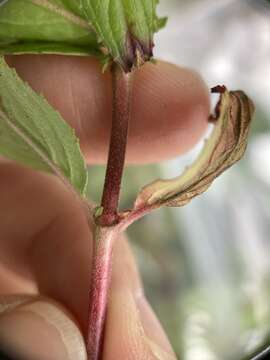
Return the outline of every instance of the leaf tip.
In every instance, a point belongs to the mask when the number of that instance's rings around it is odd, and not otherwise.
[[[211,93],[215,93],[222,94],[226,92],[227,90],[226,86],[224,85],[218,85],[212,88],[211,89]]]

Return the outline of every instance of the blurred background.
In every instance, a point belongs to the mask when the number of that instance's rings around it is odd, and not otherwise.
[[[193,68],[200,72],[210,87],[223,83],[230,89],[244,89],[254,100],[257,110],[247,153],[244,160],[217,180],[208,192],[184,208],[161,210],[145,218],[130,228],[129,233],[142,273],[147,295],[169,336],[179,359],[184,360],[231,360],[250,359],[259,349],[270,345],[270,264],[268,260],[270,251],[270,4],[267,0],[161,0],[159,11],[161,15],[169,15],[168,27],[157,35],[156,57]],[[185,156],[157,166],[131,167],[127,169],[124,181],[123,207],[129,207],[141,186],[158,177],[174,177],[195,157],[196,149]],[[97,199],[104,174],[104,168],[90,168],[91,175],[101,179],[91,186],[92,197]]]

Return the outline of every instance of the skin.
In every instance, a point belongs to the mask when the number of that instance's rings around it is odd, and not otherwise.
[[[85,332],[86,326],[89,280],[89,270],[91,266],[92,238],[85,216],[79,204],[54,176],[35,172],[3,159],[0,164],[0,347],[22,359],[32,360],[69,359],[73,358],[86,359],[82,336]],[[133,109],[128,146],[127,161],[131,163],[142,163],[157,162],[186,152],[200,139],[206,129],[210,106],[208,91],[201,77],[193,71],[159,61],[157,65],[147,64],[135,75],[133,99]],[[21,56],[8,59],[9,64],[15,67],[22,78],[28,81],[35,90],[42,93],[74,128],[81,141],[83,151],[89,163],[100,163],[105,161],[107,154],[111,108],[111,74],[102,74],[98,62],[92,59],[50,56]],[[167,338],[145,297],[135,261],[126,238],[119,238],[114,254],[113,277],[107,316],[103,358],[107,360],[122,359],[133,360],[176,359]],[[56,313],[52,315],[51,306]]]

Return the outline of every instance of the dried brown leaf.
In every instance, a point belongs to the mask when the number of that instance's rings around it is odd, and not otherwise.
[[[254,108],[252,101],[247,96],[243,91],[234,91],[230,92],[224,87],[218,86],[211,91],[221,93],[216,109],[216,114],[209,119],[214,122],[215,126],[201,153],[198,158],[190,167],[186,169],[182,175],[174,179],[168,180],[158,180],[144,187],[139,194],[135,205],[135,209],[151,206],[155,207],[166,206],[180,207],[185,205],[195,197],[205,192],[216,178],[227,169],[241,159],[245,152],[247,145],[247,141]]]

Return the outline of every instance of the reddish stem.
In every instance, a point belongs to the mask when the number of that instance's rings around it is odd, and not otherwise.
[[[95,248],[91,280],[89,313],[88,322],[87,348],[88,360],[100,360],[102,353],[102,345],[107,304],[108,292],[111,279],[112,265],[112,252],[114,240],[118,231],[114,227],[109,228],[109,227],[102,228],[97,226],[95,232],[94,240]]]
[[[113,105],[112,124],[110,145],[107,169],[103,193],[101,205],[103,208],[103,212],[99,219],[99,224],[103,226],[110,226],[117,223],[119,219],[118,212],[118,207],[121,184],[125,160],[126,149],[131,106],[131,86],[132,73],[124,73],[122,69],[117,65],[114,65],[112,69],[113,79]]]
[[[113,241],[117,233],[117,227],[113,225],[117,225],[120,219],[118,212],[118,206],[125,159],[131,103],[131,82],[132,74],[125,74],[118,65],[113,65],[112,69],[113,79],[113,107],[111,137],[107,168],[101,205],[102,207],[102,213],[99,217],[95,219],[97,224],[94,239],[94,260],[91,278],[90,301],[89,310],[87,348],[88,360],[100,360],[102,353],[102,345],[109,287],[111,278],[111,274]]]
[[[144,205],[146,206],[139,207],[119,214],[120,218],[119,225],[118,223],[118,228],[119,232],[123,232],[131,225],[145,216],[149,214],[153,211],[158,209],[161,206],[157,205]]]

